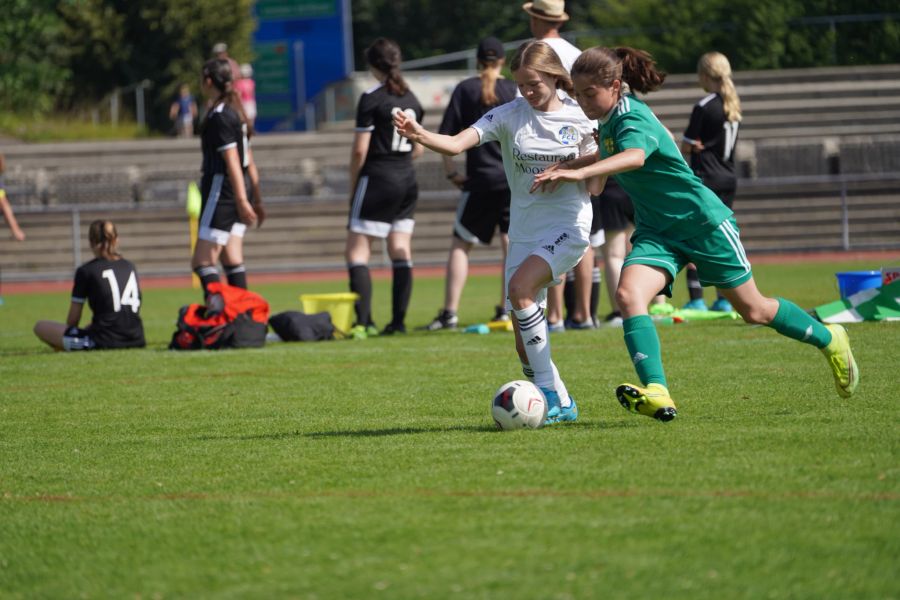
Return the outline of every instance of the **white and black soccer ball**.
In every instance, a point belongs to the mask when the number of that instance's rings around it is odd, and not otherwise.
[[[547,402],[541,390],[530,381],[516,380],[507,383],[500,387],[495,394],[491,404],[491,414],[498,428],[505,430],[510,430],[526,428],[540,428],[546,419],[548,408]]]

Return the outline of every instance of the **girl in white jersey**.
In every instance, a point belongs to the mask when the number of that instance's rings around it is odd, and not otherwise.
[[[529,191],[533,177],[552,164],[595,153],[597,148],[592,135],[593,125],[567,93],[572,94],[571,79],[554,51],[545,42],[533,41],[521,45],[511,63],[511,70],[522,97],[491,110],[473,125],[454,136],[439,135],[428,131],[415,121],[400,113],[393,118],[399,134],[442,154],[454,155],[481,144],[497,140],[501,146],[504,168],[511,192],[509,251],[505,267],[508,294],[507,305],[515,317],[516,347],[525,372],[543,391],[548,401],[548,423],[576,420],[578,410],[551,359],[547,325],[542,309],[548,286],[558,283],[560,277],[577,264],[588,248],[592,214],[589,192],[599,192],[600,180],[592,180],[562,184],[546,194],[532,195]]]

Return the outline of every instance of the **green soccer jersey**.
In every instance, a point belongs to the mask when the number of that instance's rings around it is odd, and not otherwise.
[[[685,240],[713,229],[732,215],[732,211],[694,174],[683,158],[669,132],[660,122],[645,103],[630,94],[625,94],[605,118],[600,120],[600,139],[599,150],[601,160],[626,149],[641,148],[646,156],[644,167],[615,175],[616,179],[633,201],[636,227],[660,232],[673,239]]]

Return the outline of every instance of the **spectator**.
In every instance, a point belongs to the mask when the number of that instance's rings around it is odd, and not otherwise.
[[[257,113],[257,108],[255,94],[255,82],[253,79],[253,70],[251,64],[242,64],[240,68],[242,77],[238,80],[234,82],[234,86],[242,102],[248,121],[251,125],[255,125],[255,120]]]
[[[458,172],[450,156],[442,155],[446,177],[462,191],[447,265],[444,306],[435,319],[422,329],[431,331],[456,328],[458,323],[457,311],[467,275],[469,252],[474,244],[490,244],[495,231],[499,228],[502,253],[505,262],[508,239],[510,204],[510,190],[504,172],[500,144],[495,141],[467,150],[465,173]],[[494,107],[507,103],[516,97],[517,89],[515,82],[502,78],[501,71],[506,59],[503,44],[493,36],[480,41],[476,54],[480,75],[462,81],[454,90],[439,129],[439,133],[452,136],[469,127]],[[505,280],[501,277],[501,295],[493,321],[507,321]]]
[[[3,175],[5,171],[5,157],[0,153],[0,209],[6,222],[10,229],[12,237],[17,241],[24,241],[26,236],[20,227],[17,221],[11,206],[8,200],[5,189],[5,184]]]
[[[188,138],[193,136],[193,124],[198,114],[198,110],[196,102],[190,91],[190,87],[186,84],[182,84],[179,89],[179,95],[170,106],[169,117],[175,122],[177,137],[186,137]]]
[[[560,59],[566,71],[570,71],[574,62],[582,51],[559,35],[559,30],[569,19],[569,15],[564,11],[565,4],[564,0],[536,0],[524,4],[523,9],[530,17],[530,27],[532,34],[536,40],[545,42],[554,50]]]
[[[218,59],[227,61],[231,70],[232,77],[232,81],[236,82],[241,79],[242,76],[240,67],[236,60],[230,57],[228,53],[228,45],[224,42],[218,42],[213,46],[212,51],[213,57]]]

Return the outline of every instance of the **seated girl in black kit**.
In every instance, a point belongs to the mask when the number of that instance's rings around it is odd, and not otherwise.
[[[50,321],[39,321],[34,328],[35,334],[43,341],[55,349],[65,351],[144,347],[145,343],[143,327],[139,312],[142,297],[135,266],[117,252],[118,235],[114,224],[107,220],[97,220],[91,223],[89,230],[89,242],[95,258],[76,270],[69,313],[65,323]],[[84,329],[78,328],[85,301],[89,304],[93,315],[91,323]]]

